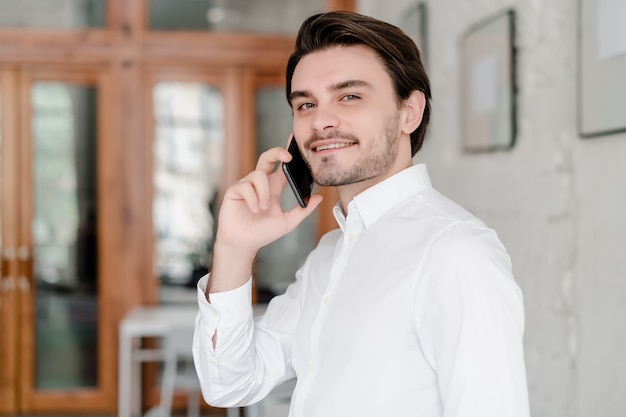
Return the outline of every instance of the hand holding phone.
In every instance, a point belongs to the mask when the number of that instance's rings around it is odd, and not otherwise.
[[[299,205],[304,208],[307,206],[310,197],[313,184],[314,183],[313,178],[308,166],[303,158],[296,142],[295,138],[292,138],[288,147],[288,151],[292,155],[292,159],[290,162],[282,164],[282,168],[287,178],[289,184],[294,194]]]

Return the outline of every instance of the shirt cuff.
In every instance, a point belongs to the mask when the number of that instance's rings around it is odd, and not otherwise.
[[[252,279],[250,278],[244,285],[232,290],[210,294],[211,303],[209,303],[206,297],[206,290],[210,277],[209,273],[198,282],[197,291],[198,302],[200,313],[206,322],[212,323],[215,328],[219,326],[224,328],[233,327],[247,321],[251,318],[253,313],[252,302]]]

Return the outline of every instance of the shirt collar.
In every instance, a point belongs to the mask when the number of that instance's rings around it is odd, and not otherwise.
[[[343,215],[340,202],[332,209],[337,222],[344,233],[358,233],[363,229],[368,229],[381,217],[388,211],[401,202],[410,197],[424,190],[432,187],[425,164],[418,164],[405,169],[358,194],[348,203],[347,212],[347,217]]]

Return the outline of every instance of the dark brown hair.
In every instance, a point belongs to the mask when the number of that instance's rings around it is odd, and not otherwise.
[[[398,103],[408,98],[413,91],[418,90],[425,94],[426,104],[420,126],[411,135],[412,156],[421,148],[430,117],[430,100],[431,96],[429,80],[422,63],[419,50],[413,40],[397,27],[382,21],[363,15],[351,12],[328,12],[311,16],[303,22],[296,39],[295,50],[288,60],[286,74],[286,91],[288,99],[291,93],[291,84],[294,71],[301,58],[311,53],[337,46],[365,45],[373,49],[382,60],[386,69],[392,80]]]

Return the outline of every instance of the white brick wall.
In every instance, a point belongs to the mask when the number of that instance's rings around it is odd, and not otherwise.
[[[626,176],[626,134],[583,140],[578,137],[576,126],[577,89],[577,0],[427,0],[429,17],[429,70],[434,98],[432,122],[425,146],[415,159],[427,163],[434,183],[440,190],[472,211],[497,230],[512,256],[516,278],[524,292],[527,318],[525,343],[532,415],[536,417],[609,417],[626,415],[626,354],[626,301],[626,237],[626,186],[622,183]],[[467,156],[461,152],[459,42],[468,26],[494,13],[509,7],[515,8],[517,14],[519,109],[517,145],[511,151]],[[403,0],[358,0],[360,12],[400,25],[402,13],[415,1]]]

